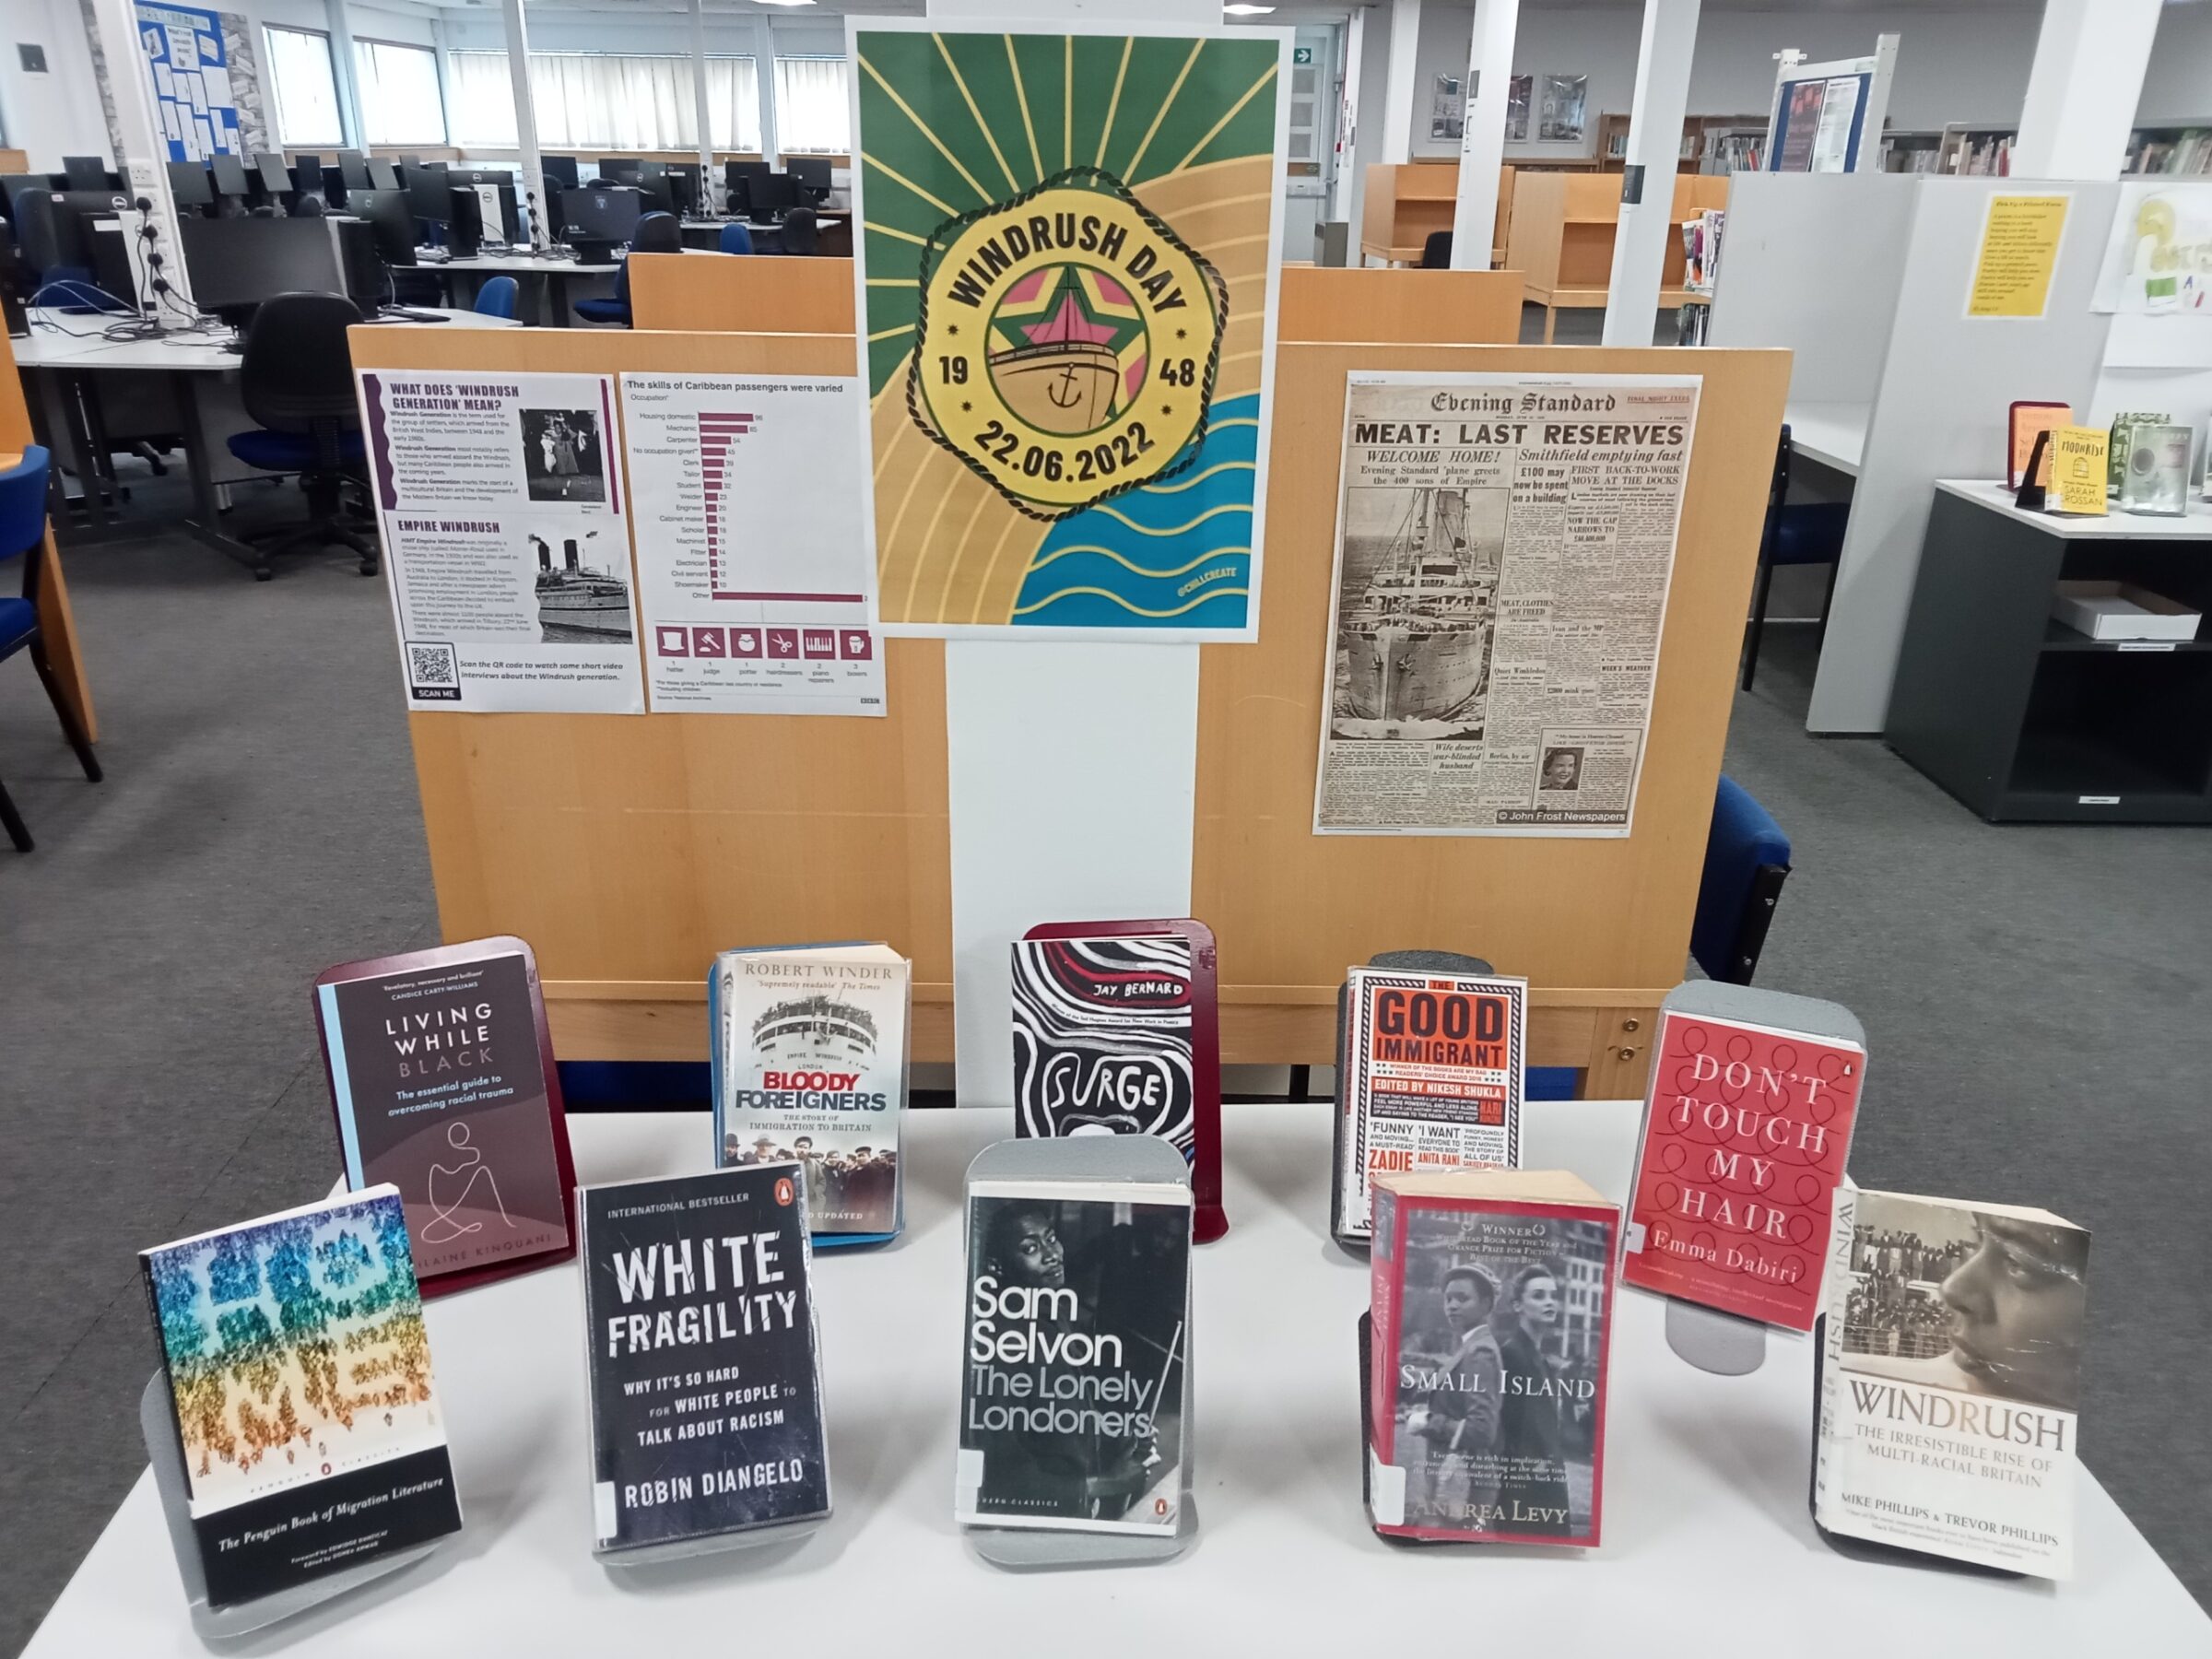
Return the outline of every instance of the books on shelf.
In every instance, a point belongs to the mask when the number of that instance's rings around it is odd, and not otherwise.
[[[140,1258],[186,1472],[187,1509],[213,1608],[237,1606],[457,1532],[462,1525],[402,1196],[388,1183],[147,1250]]]
[[[2123,171],[2126,174],[2212,175],[2212,126],[2137,129],[2132,134]]]
[[[1378,1182],[1371,1272],[1372,1343],[1369,1393],[1368,1493],[1371,1523],[1386,1535],[1442,1541],[1597,1546],[1601,1532],[1607,1364],[1619,1211],[1577,1177],[1564,1171],[1472,1171],[1445,1175],[1386,1176]]]
[[[431,1292],[460,1288],[572,1255],[574,1176],[561,1094],[535,958],[524,940],[502,936],[333,967],[315,981],[314,1005],[348,1186],[357,1190],[389,1182],[405,1204],[416,1270]]]
[[[580,1195],[595,1554],[633,1559],[698,1553],[742,1533],[827,1517],[830,1505],[802,1172],[793,1162],[586,1187]]]
[[[1830,1248],[1819,1366],[1814,1498],[1815,1519],[1829,1534],[2054,1580],[2070,1576],[2089,1234],[2045,1210],[1845,1188],[1840,1193]]]
[[[1810,1331],[1818,1313],[1821,1270],[1835,1192],[1843,1176],[1864,1079],[1865,1051],[1855,1041],[1667,1008],[1662,1012],[1641,1137],[1631,1185],[1623,1282],[1794,1331]]]
[[[1386,1174],[1437,1173],[1470,1167],[1519,1165],[1524,1074],[1527,982],[1520,979],[1358,968],[1347,979],[1332,1187],[1332,1232],[1342,1242],[1370,1239],[1373,1182]]]
[[[858,1243],[889,1239],[904,1225],[900,1140],[908,1092],[911,966],[887,944],[849,942],[728,950],[718,955],[709,980],[716,1159],[724,1167],[795,1161],[803,1171],[809,1225],[822,1242]]]
[[[1184,1417],[1193,1211],[1191,1188],[1181,1182],[1038,1180],[971,1180],[966,1232],[968,1291],[956,1476],[956,1519],[970,1525],[1173,1535],[1181,1525],[1188,1430]]]

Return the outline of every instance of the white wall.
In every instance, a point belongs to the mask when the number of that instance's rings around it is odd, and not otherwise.
[[[1708,10],[1702,15],[1692,73],[1689,113],[1762,116],[1771,100],[1777,51],[1794,46],[1818,60],[1865,55],[1883,31],[1902,36],[1888,113],[1893,129],[1938,129],[1950,121],[2008,124],[2019,118],[2040,21],[2036,8],[1951,10],[1932,7],[1770,12]],[[1513,73],[1588,76],[1588,133],[1583,147],[1535,144],[1507,147],[1508,161],[1594,154],[1599,116],[1630,111],[1641,21],[1641,6],[1559,8],[1524,0]],[[2138,118],[2142,121],[2212,120],[2212,4],[2169,5],[2162,18]],[[1428,137],[1427,103],[1436,73],[1464,74],[1471,38],[1472,6],[1426,0],[1418,60],[1419,86],[1412,154],[1456,157],[1459,144]]]
[[[0,123],[4,123],[7,147],[28,150],[31,171],[58,171],[63,155],[100,155],[112,165],[113,160],[77,0],[0,0]],[[24,74],[17,48],[20,42],[43,46],[49,66],[45,74]]]

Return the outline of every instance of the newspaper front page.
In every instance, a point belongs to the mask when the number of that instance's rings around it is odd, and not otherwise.
[[[1353,373],[1348,378],[1329,658],[1315,802],[1316,833],[1625,837],[1630,831],[1701,379],[1698,376]]]

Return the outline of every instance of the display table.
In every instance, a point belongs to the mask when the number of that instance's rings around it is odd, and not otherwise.
[[[1871,407],[1868,404],[1829,401],[1793,401],[1786,406],[1785,418],[1791,429],[1793,454],[1854,479],[1858,475],[1865,448]]]
[[[1885,732],[1896,752],[1989,821],[2212,823],[2212,637],[2183,641],[2099,641],[2055,621],[2050,612],[2059,580],[2118,580],[2136,583],[2202,612],[2212,606],[2212,508],[2195,500],[2185,516],[2074,516],[2020,511],[2001,484],[1950,479],[1938,482],[1906,621]]]
[[[1368,1301],[1368,1268],[1326,1240],[1330,1115],[1324,1105],[1257,1103],[1224,1111],[1228,1238],[1197,1253],[1194,1322],[1197,1543],[1171,1565],[1018,1576],[977,1562],[950,1518],[964,1277],[958,1195],[970,1158],[1012,1127],[1004,1110],[914,1113],[907,1134],[909,1232],[892,1248],[816,1258],[835,1518],[801,1543],[618,1574],[591,1559],[581,1295],[573,1264],[431,1302],[427,1316],[466,1525],[446,1551],[253,1642],[253,1650],[381,1659],[409,1653],[1099,1654],[1341,1654],[1417,1640],[1540,1653],[1712,1655],[1739,1630],[1806,1654],[2077,1656],[2112,1649],[2159,1656],[2212,1651],[2212,1625],[2093,1479],[2081,1487],[2077,1581],[2062,1587],[1848,1561],[1819,1542],[1806,1515],[1812,1354],[1806,1340],[1776,1338],[1762,1371],[1726,1381],[1692,1371],[1665,1347],[1659,1300],[1626,1292],[1612,1363],[1602,1551],[1386,1546],[1362,1519],[1354,1322]],[[192,1636],[150,1479],[141,1477],[25,1652],[35,1659],[205,1652]],[[1616,1198],[1625,1190],[1640,1110],[1635,1103],[1580,1101],[1531,1106],[1524,1142],[1530,1167],[1568,1166]],[[711,1140],[704,1114],[571,1117],[579,1178],[598,1182],[700,1166]]]

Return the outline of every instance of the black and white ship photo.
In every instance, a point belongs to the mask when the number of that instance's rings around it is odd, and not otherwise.
[[[524,532],[535,560],[535,594],[543,643],[599,644],[628,643],[634,636],[627,559],[618,523],[608,533],[565,524],[548,525]]]
[[[1421,487],[1354,488],[1347,492],[1337,609],[1332,733],[1340,737],[1373,740],[1480,739],[1483,733],[1509,490]]]
[[[522,408],[520,412],[524,467],[532,500],[597,504],[606,500],[606,465],[598,412],[591,409]]]

